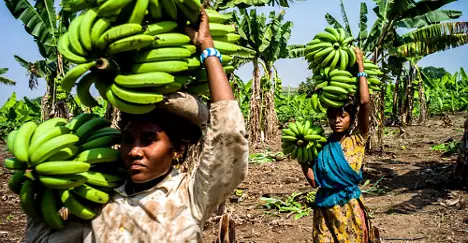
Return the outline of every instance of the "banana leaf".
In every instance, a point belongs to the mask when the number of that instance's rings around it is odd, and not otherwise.
[[[414,17],[411,17],[400,20],[395,24],[396,27],[407,28],[419,28],[427,26],[432,24],[436,24],[447,20],[455,19],[459,18],[462,14],[462,12],[461,11],[449,10],[436,10],[426,14]]]

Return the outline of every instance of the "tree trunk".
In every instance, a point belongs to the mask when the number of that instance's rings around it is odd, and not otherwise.
[[[264,129],[265,139],[266,143],[271,144],[276,144],[278,137],[279,139],[278,129],[277,114],[275,108],[275,103],[274,99],[275,95],[275,86],[273,80],[274,80],[273,73],[270,71],[270,75],[268,80],[269,84],[267,84],[268,88],[265,94],[264,101],[265,99],[265,106],[263,118],[264,124]],[[271,71],[271,69],[266,69]]]
[[[411,124],[412,106],[412,93],[414,93],[412,88],[413,74],[413,69],[412,65],[410,65],[410,69],[408,73],[408,77],[405,79],[404,92],[404,96],[403,111],[401,115],[401,121],[402,125],[409,125]]]
[[[415,71],[412,67],[411,71],[408,90],[408,107],[407,120],[406,118],[407,125],[411,126],[413,122],[413,117],[414,101],[414,97],[413,82],[415,78]]]
[[[385,113],[385,102],[386,86],[387,86],[384,82],[381,87],[382,89],[380,94],[379,105],[378,129],[377,134],[379,151],[382,153],[384,152],[384,144],[383,139],[384,133]]]
[[[370,109],[369,130],[369,137],[366,150],[370,152],[372,151],[377,143],[375,137],[376,137],[377,120],[377,114],[378,96],[374,94],[375,95],[371,95],[371,105]]]
[[[254,147],[259,145],[260,139],[261,130],[259,129],[261,124],[260,123],[260,112],[261,112],[260,108],[261,102],[260,77],[260,73],[258,59],[257,57],[253,62],[254,67],[253,76],[252,90],[252,94],[250,102],[249,127],[249,141]]]
[[[450,180],[455,186],[460,187],[467,187],[468,185],[468,118],[467,118],[464,124],[464,135],[461,142],[459,149],[459,156],[458,156],[456,168],[452,175]]]
[[[400,82],[401,72],[400,72],[397,77],[395,83],[393,98],[392,117],[392,123],[395,124],[399,124],[398,118],[399,116],[398,107],[399,109],[399,99],[400,101],[398,94],[399,94],[399,90]]]
[[[423,125],[426,123],[427,117],[427,109],[425,95],[423,82],[421,79],[418,84],[418,90],[420,106],[420,114],[418,123]]]

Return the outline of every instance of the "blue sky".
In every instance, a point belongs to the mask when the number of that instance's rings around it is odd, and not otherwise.
[[[10,69],[5,76],[16,81],[17,86],[0,86],[0,105],[5,102],[12,92],[16,92],[19,99],[25,96],[34,98],[44,94],[45,90],[44,80],[41,80],[37,89],[31,90],[28,87],[28,78],[26,75],[26,70],[19,65],[13,58],[14,54],[18,55],[27,60],[32,61],[40,59],[41,57],[31,36],[25,32],[22,22],[13,18],[3,2],[0,6],[0,26],[2,26],[3,33],[0,42],[0,52],[2,56],[0,60],[0,67],[6,67]],[[340,19],[340,15],[339,0],[308,0],[296,2],[291,8],[286,9],[285,19],[294,22],[290,44],[303,44],[308,42],[313,38],[315,34],[323,30],[327,25],[324,16],[327,12]],[[444,67],[448,72],[455,72],[461,67],[468,69],[467,54],[468,56],[468,45],[465,46],[430,55],[419,62],[419,66],[428,66],[430,65]],[[283,81],[283,85],[297,86],[301,82],[305,80],[310,74],[305,60],[299,59],[291,60],[280,60],[275,63],[280,77]],[[345,0],[345,4],[348,14],[349,21],[354,33],[356,32],[359,15],[359,1],[355,0]],[[454,9],[463,11],[466,14],[457,21],[468,21],[468,1],[464,0],[460,0],[449,4],[444,9]],[[247,64],[236,72],[245,82],[252,78],[252,64]],[[369,10],[369,25],[374,22],[375,17],[371,9],[374,5],[372,1],[368,0],[363,0],[368,4]],[[263,7],[261,11],[267,13],[272,10],[281,10],[278,8]]]

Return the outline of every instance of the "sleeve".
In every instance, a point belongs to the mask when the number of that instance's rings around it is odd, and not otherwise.
[[[44,243],[62,243],[60,242],[77,243],[92,242],[91,237],[92,235],[91,226],[84,223],[71,221],[66,222],[65,228],[60,230],[53,230],[40,219],[34,219],[29,217],[27,218],[26,233],[26,237],[25,242]]]
[[[248,160],[248,142],[246,135],[244,120],[237,101],[229,100],[227,101],[219,101],[211,104],[210,113],[210,122],[204,139],[203,148],[199,160],[199,165],[192,173],[189,189],[189,193],[191,198],[192,212],[197,220],[204,221],[209,214],[221,203],[226,196],[230,193],[243,181],[247,174]]]

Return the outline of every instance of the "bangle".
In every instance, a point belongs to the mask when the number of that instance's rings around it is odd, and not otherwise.
[[[214,56],[218,57],[219,61],[222,62],[222,56],[220,52],[217,49],[213,48],[208,48],[204,50],[200,56],[200,60],[202,64],[203,64],[207,57]]]
[[[366,77],[367,79],[368,75],[366,72],[360,72],[357,74],[357,78],[364,77]]]

